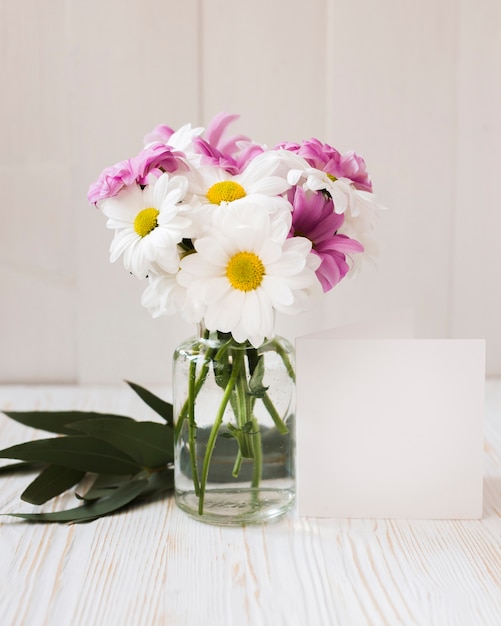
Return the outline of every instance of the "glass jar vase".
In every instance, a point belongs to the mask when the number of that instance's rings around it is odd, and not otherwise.
[[[282,515],[292,507],[295,497],[295,396],[294,349],[288,341],[278,336],[266,340],[257,349],[248,342],[238,344],[230,333],[210,332],[201,326],[198,334],[181,344],[175,351],[173,366],[173,392],[175,431],[175,495],[177,505],[190,516],[204,522],[225,525],[242,525],[262,522]]]

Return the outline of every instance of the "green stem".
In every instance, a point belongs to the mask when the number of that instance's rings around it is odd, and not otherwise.
[[[295,372],[294,368],[291,363],[287,353],[284,349],[280,342],[275,339],[274,338],[273,343],[275,347],[277,352],[280,356],[284,364],[291,379],[295,382],[296,378],[295,376]]]
[[[232,471],[232,475],[234,478],[238,478],[243,458],[241,451],[238,448],[237,456],[235,460],[234,466]]]
[[[250,401],[250,397],[246,383],[245,376],[245,369],[238,378],[236,384],[236,389],[238,400],[238,413],[236,416],[237,426],[241,431],[241,436],[239,440],[240,444],[240,450],[244,458],[254,458],[253,438],[252,434],[248,434],[245,430],[247,422],[251,421],[252,412]]]
[[[264,404],[270,415],[278,430],[282,434],[286,434],[289,432],[287,427],[281,418],[268,394],[266,392],[262,398]]]
[[[226,408],[240,371],[241,363],[241,358],[234,361],[231,375],[227,385],[213,425],[208,440],[204,457],[200,487],[198,515],[203,515],[204,499],[210,462],[214,448],[219,429],[221,425]]]
[[[237,407],[237,411],[235,416],[238,429],[244,426],[246,419],[246,408],[245,387],[244,383],[243,376],[239,376],[236,382]]]
[[[244,457],[253,459],[253,470],[251,487],[257,488],[261,482],[263,461],[262,454],[261,439],[259,425],[253,414],[253,410],[255,402],[255,397],[251,395],[245,374],[245,365],[244,370],[239,377],[236,384],[236,388],[238,399],[239,413],[237,417],[237,426],[242,430],[239,440],[239,449],[232,475],[237,478],[243,456]],[[247,432],[249,421],[252,425],[251,432]]]
[[[222,345],[216,353],[213,347],[208,348],[204,356],[204,361],[198,378],[195,384],[194,393],[194,398],[195,400],[203,386],[210,370],[210,364],[212,361],[217,362],[227,349],[232,340],[228,340]],[[184,420],[188,413],[188,409],[189,403],[187,398],[177,418],[175,429],[175,441],[179,438]]]
[[[196,430],[197,428],[195,418],[195,397],[194,393],[195,389],[196,367],[196,361],[192,360],[190,363],[189,373],[188,396],[188,428],[189,450],[192,472],[195,493],[198,497],[200,489],[199,484],[196,445]]]
[[[214,349],[210,347],[205,356],[204,361],[200,371],[199,376],[194,385],[193,392],[193,403],[195,400],[207,377],[212,356]],[[179,414],[175,427],[175,441],[179,438],[184,420],[188,414],[190,403],[190,398],[187,397]]]
[[[254,457],[253,474],[251,486],[253,488],[259,487],[262,475],[263,460],[262,457],[262,449],[261,436],[258,423],[255,417],[252,417],[253,431],[255,430],[255,434],[251,436],[255,438],[253,439],[254,451]]]

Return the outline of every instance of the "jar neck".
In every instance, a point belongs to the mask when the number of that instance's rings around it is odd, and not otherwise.
[[[224,333],[218,330],[208,330],[205,325],[203,320],[196,324],[196,334],[198,338],[202,340],[213,341],[226,341],[232,338],[231,333]]]

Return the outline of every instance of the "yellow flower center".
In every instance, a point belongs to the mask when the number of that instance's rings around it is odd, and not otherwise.
[[[159,214],[158,210],[154,208],[145,208],[139,212],[135,218],[134,223],[134,229],[139,236],[143,237],[147,235],[158,226],[157,218]]]
[[[338,178],[331,174],[327,173],[327,176],[331,181],[336,182],[334,181],[338,180]]]
[[[238,183],[230,180],[231,181],[221,181],[211,186],[206,195],[211,204],[215,204],[219,205],[223,202],[230,202],[245,197],[246,195],[245,189]]]
[[[226,268],[226,275],[231,285],[236,289],[247,292],[256,289],[260,285],[265,274],[265,268],[260,258],[255,253],[242,251],[235,254],[229,261]]]

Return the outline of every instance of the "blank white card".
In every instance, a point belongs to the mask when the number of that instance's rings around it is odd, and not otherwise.
[[[357,339],[333,337],[327,334],[302,337],[296,340],[297,366],[297,486],[298,513],[303,516],[345,518],[469,519],[482,516],[483,443],[483,416],[485,373],[485,340]]]

